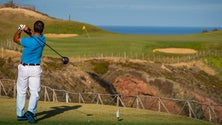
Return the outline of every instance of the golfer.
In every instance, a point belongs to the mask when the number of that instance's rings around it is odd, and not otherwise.
[[[15,34],[13,39],[15,43],[20,44],[23,48],[23,50],[20,63],[18,66],[17,90],[16,108],[17,120],[20,121],[27,120],[31,123],[35,123],[36,121],[34,117],[36,112],[39,96],[38,92],[40,91],[40,84],[41,78],[40,80],[42,70],[40,64],[41,62],[42,52],[45,45],[45,38],[43,34],[42,35],[44,28],[44,24],[43,22],[39,20],[34,23],[34,25],[33,30],[30,30],[27,26],[22,24],[18,26],[18,30]],[[27,112],[24,112],[24,107],[25,105],[27,88],[29,88],[30,94],[29,102]],[[29,38],[21,38],[21,35],[22,31],[27,32],[31,35],[30,36]]]

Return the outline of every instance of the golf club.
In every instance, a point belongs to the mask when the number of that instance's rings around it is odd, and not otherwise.
[[[67,64],[69,62],[69,58],[61,55],[61,54],[54,49],[46,43],[39,39],[37,40],[37,39],[33,37],[37,42],[39,40],[40,41],[50,48],[52,50],[62,58],[62,60],[63,64]],[[27,31],[23,31],[30,36],[32,35],[31,30],[29,27]]]

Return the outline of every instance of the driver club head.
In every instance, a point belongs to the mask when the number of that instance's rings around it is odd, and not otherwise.
[[[69,60],[69,58],[67,57],[62,57],[62,60],[63,64],[68,64]]]

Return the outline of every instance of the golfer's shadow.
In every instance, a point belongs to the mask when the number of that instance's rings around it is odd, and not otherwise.
[[[52,117],[63,113],[67,111],[77,109],[81,107],[81,105],[78,105],[74,106],[64,106],[54,107],[50,107],[53,109],[51,110],[40,112],[36,114],[37,120],[38,121],[39,121]],[[45,116],[42,116],[43,115]],[[41,116],[43,117],[40,117]]]

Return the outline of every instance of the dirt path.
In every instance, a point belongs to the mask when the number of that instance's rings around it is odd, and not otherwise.
[[[196,60],[198,61],[185,62],[181,63],[169,64],[172,66],[177,67],[181,67],[185,66],[189,68],[190,67],[196,66],[197,67],[203,71],[211,75],[216,75],[216,71],[207,65],[202,61],[200,60]]]

